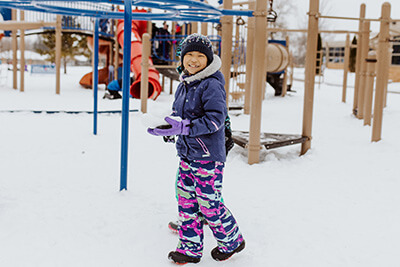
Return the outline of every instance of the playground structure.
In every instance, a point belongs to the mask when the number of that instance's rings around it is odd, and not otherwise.
[[[136,98],[140,98],[141,94],[140,85],[142,74],[142,68],[141,63],[147,60],[149,61],[146,65],[148,66],[146,76],[146,83],[148,80],[148,93],[144,96],[155,100],[161,92],[161,86],[159,82],[159,77],[158,73],[152,65],[153,65],[152,61],[147,54],[147,57],[142,56],[142,45],[141,41],[142,35],[146,32],[147,26],[147,21],[132,21],[132,29],[131,58],[131,70],[135,76],[135,82],[131,85],[130,92],[132,96]],[[117,37],[119,44],[123,47],[124,25],[123,21],[119,20],[117,28]]]
[[[135,98],[140,98],[140,88],[141,78],[142,44],[141,40],[143,35],[148,29],[147,21],[142,21],[132,20],[132,32],[133,40],[131,46],[131,71],[134,73],[135,81],[131,86],[130,91],[131,96]],[[120,55],[119,51],[112,51],[112,42],[108,40],[99,40],[99,53],[106,56],[106,66],[102,69],[99,70],[99,84],[108,84],[110,81],[109,65],[112,65],[113,61],[115,64],[114,69],[118,69],[120,67],[118,63],[122,55]],[[149,59],[150,69],[148,98],[155,100],[161,92],[161,88],[158,71],[153,67],[153,63],[151,59]],[[116,32],[115,39],[123,50],[124,23],[122,19],[116,23]],[[92,72],[82,77],[80,84],[87,88],[92,88]],[[88,43],[91,50],[93,51],[93,38],[90,38]],[[135,12],[146,12],[146,10],[135,10]],[[112,56],[113,55],[118,58],[113,60]],[[118,78],[116,74],[116,78]]]
[[[105,57],[106,65],[103,69],[99,69],[99,84],[103,84],[107,85],[110,81],[109,72],[109,65],[112,64],[112,55],[111,57],[112,44],[109,40],[99,39],[99,56],[101,55]],[[92,80],[93,74],[93,72],[89,72],[83,76],[79,82],[80,85],[85,88],[90,89],[92,88],[93,84]],[[91,52],[94,53],[94,42],[93,37],[88,36],[90,37],[87,38],[88,47]]]
[[[247,49],[246,72],[245,84],[245,88],[252,88],[245,91],[244,95],[250,95],[246,98],[250,105],[250,128],[248,134],[244,139],[243,145],[248,148],[248,164],[258,163],[261,143],[261,105],[263,100],[266,77],[266,71],[250,71],[254,70],[266,70],[266,62],[268,62],[268,52],[266,48],[267,38],[267,33],[278,29],[271,29],[267,27],[267,0],[260,0],[249,3],[249,10],[243,11],[233,11],[232,1],[224,1],[223,9],[219,10],[203,3],[190,1],[184,2],[191,7],[184,9],[175,7],[171,0],[167,12],[157,13],[136,14],[132,13],[132,1],[124,1],[124,24],[123,43],[124,55],[131,55],[132,21],[133,16],[138,20],[169,20],[176,21],[187,20],[204,22],[221,22],[222,41],[221,46],[222,71],[225,77],[231,77],[232,50],[232,29],[233,15],[249,17],[246,47],[251,49]],[[390,17],[390,4],[386,3],[382,5],[382,17],[378,19],[366,19],[361,14],[359,18],[347,18],[319,15],[319,0],[310,0],[308,30],[292,30],[296,31],[307,31],[307,52],[305,72],[305,85],[303,115],[303,128],[298,143],[302,143],[301,154],[305,154],[311,148],[313,102],[315,81],[317,49],[318,19],[351,19],[360,21],[360,28],[357,33],[361,35],[364,31],[361,27],[366,22],[378,20],[381,24],[377,55],[377,72],[372,141],[379,141],[381,132],[383,104],[387,82],[388,54],[389,37],[388,32],[389,22],[393,21]],[[127,161],[128,120],[129,101],[129,75],[131,63],[131,57],[124,56],[122,124],[121,165],[121,190],[126,189]],[[51,2],[55,5],[42,4],[43,1],[31,1],[35,3],[34,8],[41,8],[41,11],[73,15],[77,13],[95,17],[94,38],[94,51],[98,51],[99,44],[98,40],[99,18],[105,16],[121,20],[122,13],[116,12],[101,12],[85,10],[74,10],[57,6],[57,1]],[[141,96],[149,96],[148,69],[149,63],[148,59],[149,51],[144,51],[149,48],[150,39],[148,34],[143,34],[143,55],[141,59]],[[360,41],[357,51],[357,71],[355,91],[355,99],[357,111],[361,108],[358,103],[359,96],[364,88],[358,85],[362,80],[360,75],[362,60],[365,56],[361,57],[362,46]],[[5,1],[0,3],[19,9],[27,8],[26,5],[21,6],[14,2]],[[98,83],[98,74],[95,70],[93,74],[93,86],[94,91]],[[368,70],[372,71],[375,60],[371,54]],[[154,3],[140,2],[141,6],[154,8]],[[226,91],[230,92],[230,79],[226,79]],[[295,144],[293,140],[287,139],[284,145]],[[99,54],[95,52],[94,69],[97,69],[96,58]],[[142,97],[142,106],[146,105],[147,97]],[[201,12],[193,16],[193,8]],[[363,82],[371,85],[371,78]],[[163,10],[163,6],[158,4],[157,8]],[[272,148],[269,143],[267,148]],[[97,91],[95,91],[95,103]],[[369,92],[365,95],[371,96]],[[119,3],[123,1],[114,1]],[[349,33],[345,31],[341,33]]]

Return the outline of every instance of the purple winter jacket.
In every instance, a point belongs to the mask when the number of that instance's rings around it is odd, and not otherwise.
[[[178,87],[175,96],[172,116],[178,116],[184,119],[189,119],[191,122],[191,127],[188,135],[179,135],[176,146],[179,157],[192,161],[197,160],[225,162],[226,158],[225,147],[225,119],[227,115],[226,96],[224,87],[225,81],[223,76],[219,69],[221,65],[221,59],[216,55],[214,55],[213,61],[203,70],[191,76],[181,75],[181,82]]]

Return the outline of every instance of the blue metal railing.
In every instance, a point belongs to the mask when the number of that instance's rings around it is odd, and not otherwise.
[[[27,11],[41,12],[46,14],[45,22],[55,22],[55,14],[66,16],[89,17],[100,19],[124,19],[124,55],[131,55],[131,23],[132,19],[139,20],[146,20],[191,21],[219,23],[219,19],[223,15],[253,16],[253,11],[223,10],[218,9],[208,4],[192,0],[154,0],[148,1],[134,0],[67,0],[57,0],[47,1],[37,0],[33,1],[27,0],[0,0],[0,7],[20,9]],[[130,56],[125,56],[123,60],[123,88],[122,111],[121,148],[121,161],[120,190],[127,190],[127,184],[128,147],[129,125],[129,108]],[[136,13],[132,14],[132,6],[147,8],[157,9],[161,11],[160,13]],[[124,5],[124,12],[116,12],[111,9],[112,5]],[[81,6],[77,8],[72,5],[74,3],[89,3],[93,5]],[[96,31],[98,30],[99,22],[97,19],[96,24]],[[94,123],[97,128],[97,119]],[[218,45],[218,50],[220,53],[220,45]],[[26,22],[30,18],[26,16]],[[108,10],[103,9],[108,6]],[[39,21],[36,17],[34,21]],[[96,102],[97,98],[93,99]],[[65,25],[65,27],[72,27]],[[96,109],[96,103],[94,108]]]

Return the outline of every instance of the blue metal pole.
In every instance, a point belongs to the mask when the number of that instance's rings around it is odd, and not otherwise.
[[[94,98],[93,99],[94,103],[93,122],[93,134],[97,136],[97,126],[98,96],[98,74],[99,54],[99,19],[97,18],[95,19],[94,32],[94,56],[93,77],[93,94]]]
[[[125,0],[124,21],[124,30],[123,65],[123,75],[122,88],[123,93],[122,102],[122,118],[121,141],[121,164],[120,187],[120,191],[127,190],[127,175],[128,153],[128,146],[129,124],[129,118],[130,78],[130,68],[131,62],[130,58],[131,52],[131,41],[132,19],[132,0]]]

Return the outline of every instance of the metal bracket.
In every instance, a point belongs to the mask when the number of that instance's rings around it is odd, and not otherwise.
[[[307,15],[312,16],[316,17],[314,18],[319,18],[321,15],[321,13],[317,12],[307,12]]]

